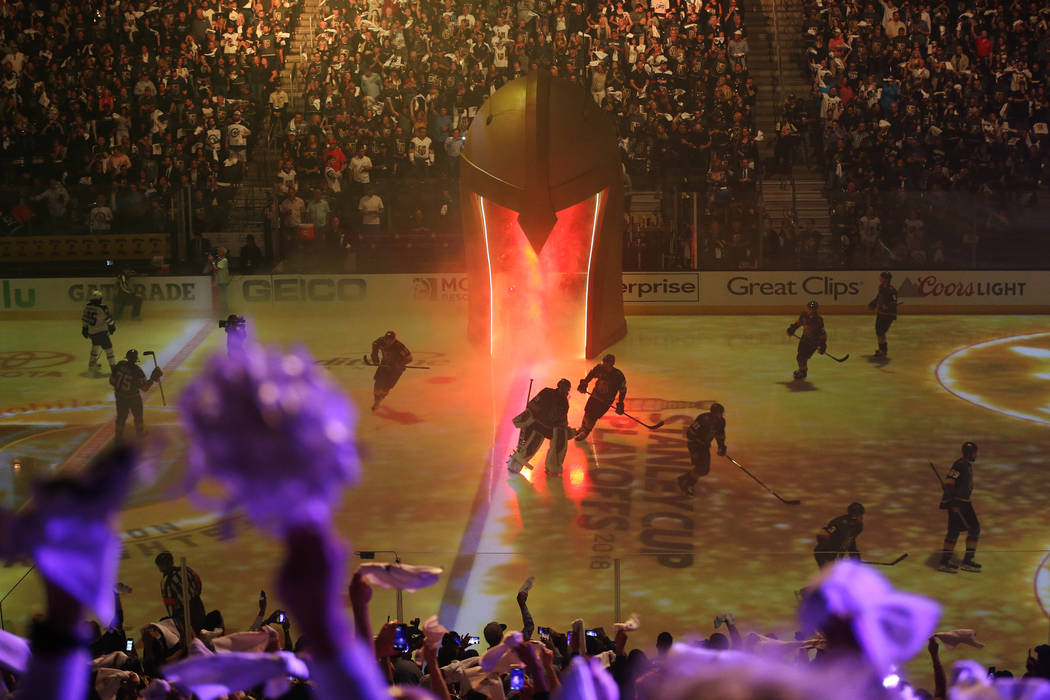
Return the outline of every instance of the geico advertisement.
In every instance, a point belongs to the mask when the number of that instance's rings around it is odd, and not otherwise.
[[[378,301],[388,304],[406,304],[440,302],[466,302],[468,288],[466,275],[435,275],[429,276],[403,274],[399,275],[289,275],[267,276],[235,276],[230,284],[231,300],[240,303],[266,303],[275,304],[311,302],[316,303],[355,303],[367,301]]]
[[[701,297],[705,305],[718,306],[730,305],[757,306],[797,305],[811,299],[829,303],[852,305],[865,304],[874,298],[879,282],[880,270],[866,271],[839,271],[765,272],[759,271],[701,272]],[[920,305],[1029,305],[1050,303],[1050,273],[1042,271],[936,271],[906,270],[893,272],[893,283],[902,302]]]
[[[238,292],[243,301],[248,303],[259,302],[271,303],[294,302],[359,302],[367,299],[369,286],[365,279],[360,277],[289,276],[285,277],[252,277],[234,277],[230,287]]]
[[[630,303],[678,302],[695,303],[700,302],[700,282],[698,273],[628,273],[622,275],[622,286],[623,302]]]

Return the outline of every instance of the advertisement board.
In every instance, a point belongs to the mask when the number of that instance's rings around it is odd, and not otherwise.
[[[268,275],[234,276],[229,289],[229,305],[248,309],[261,304],[269,304],[278,308],[317,304],[326,307],[334,305],[357,305],[369,302],[390,306],[427,308],[436,305],[462,304],[467,300],[467,275],[458,274],[331,275]]]
[[[672,303],[679,304],[697,304],[701,302],[700,289],[700,272],[679,272],[657,273],[627,272],[621,274],[623,279],[623,299],[626,304]]]
[[[878,288],[878,271],[708,271],[661,273],[623,273],[623,297],[629,313],[779,313],[816,299],[827,312],[863,312]],[[230,308],[247,312],[265,305],[292,311],[380,304],[392,308],[416,310],[454,308],[465,303],[469,292],[468,277],[462,273],[375,275],[267,275],[233,276],[228,295]],[[895,271],[893,282],[897,288],[902,312],[942,313],[996,311],[1023,313],[1050,312],[1050,271]],[[7,312],[68,312],[84,305],[92,289],[101,289],[108,304],[113,302],[115,279],[103,278],[33,278],[0,280],[0,310]],[[183,314],[212,313],[212,282],[209,276],[133,277],[136,290],[143,296],[147,310]]]
[[[879,282],[879,271],[706,271],[701,273],[701,304],[713,310],[797,308],[813,299],[830,309],[840,307],[846,310],[861,310],[874,298]],[[972,310],[1015,309],[1019,311],[1035,311],[1050,306],[1050,273],[1043,271],[947,271],[904,270],[894,272],[893,280],[903,310],[912,308],[928,312],[946,312]]]
[[[5,312],[38,313],[61,312],[77,315],[94,289],[103,291],[104,303],[112,306],[116,286],[114,277],[94,278],[33,278],[0,280],[0,308]],[[137,276],[131,280],[137,293],[142,295],[144,302],[144,312],[158,312],[184,314],[211,313],[212,303],[211,277],[205,276],[161,276],[157,277]]]

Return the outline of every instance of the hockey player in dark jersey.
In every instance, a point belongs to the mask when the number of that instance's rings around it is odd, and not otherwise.
[[[888,346],[886,336],[888,330],[897,317],[897,290],[891,285],[892,273],[885,271],[880,274],[880,282],[876,297],[868,304],[868,308],[876,311],[875,331],[877,338],[878,348],[874,354],[875,358],[886,358],[888,353]]]
[[[407,366],[412,360],[412,354],[405,345],[396,339],[395,331],[389,331],[373,342],[371,350],[371,363],[377,367],[374,377],[374,402],[370,410],[375,411],[397,382]]]
[[[163,374],[159,367],[153,369],[148,381],[145,374],[137,364],[138,352],[133,349],[127,351],[126,358],[116,365],[109,379],[115,393],[117,414],[116,418],[115,437],[118,442],[122,440],[124,428],[129,411],[132,414],[137,435],[142,436],[144,432],[143,405],[140,392],[148,391]]]
[[[569,407],[568,396],[572,385],[568,379],[561,379],[555,388],[545,388],[529,401],[525,410],[513,419],[514,425],[522,431],[517,449],[510,456],[507,461],[508,471],[517,475],[537,452],[545,439],[549,440],[550,444],[545,463],[545,470],[548,475],[555,476],[561,475],[563,462],[566,455],[568,441],[575,432],[568,424],[567,417]]]
[[[585,407],[583,420],[575,439],[580,442],[588,436],[598,419],[602,417],[616,400],[616,413],[622,415],[624,411],[624,401],[627,389],[625,375],[615,367],[615,356],[607,353],[600,364],[594,366],[585,378],[581,379],[577,388],[580,393],[588,393],[588,385],[591,380],[597,380]]]
[[[806,378],[808,373],[807,361],[816,351],[823,355],[826,351],[827,339],[823,318],[818,314],[819,304],[815,301],[809,301],[806,306],[806,310],[799,315],[798,320],[787,327],[787,334],[790,336],[794,335],[796,330],[801,327],[803,332],[798,344],[796,360],[798,366],[793,375],[796,380]]]
[[[717,451],[719,456],[724,456],[727,451],[725,431],[726,423],[724,416],[724,407],[719,403],[713,403],[708,412],[698,414],[686,431],[687,443],[693,468],[677,478],[678,487],[688,495],[693,495],[696,482],[710,471],[710,445],[713,440],[717,441],[718,447]]]
[[[964,570],[976,572],[981,571],[981,565],[974,560],[980,533],[980,523],[970,500],[973,487],[973,464],[977,458],[978,446],[972,442],[966,442],[962,447],[962,457],[956,460],[948,472],[943,483],[943,493],[940,508],[948,511],[948,524],[939,566],[942,571],[954,573],[960,568],[953,560],[953,553],[959,534],[965,531],[967,535],[964,558],[962,564]]]
[[[100,357],[104,350],[111,374],[115,366],[115,356],[109,336],[116,331],[116,325],[107,307],[102,302],[103,297],[101,291],[93,290],[82,314],[82,337],[90,339],[92,344],[89,358],[88,373],[97,376],[96,372],[100,365]]]
[[[834,518],[817,533],[816,538],[817,542],[814,551],[814,556],[820,568],[838,559],[847,557],[857,559],[861,556],[857,548],[856,540],[863,530],[863,518],[865,511],[864,505],[854,502],[847,507],[847,514]]]

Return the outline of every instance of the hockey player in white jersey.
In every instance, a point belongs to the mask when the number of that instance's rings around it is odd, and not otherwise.
[[[84,308],[82,316],[82,334],[84,338],[90,339],[92,343],[88,368],[88,373],[95,374],[100,364],[100,355],[105,351],[111,374],[116,364],[114,353],[110,339],[110,335],[116,331],[116,325],[107,307],[102,302],[102,293],[98,290],[94,290]]]

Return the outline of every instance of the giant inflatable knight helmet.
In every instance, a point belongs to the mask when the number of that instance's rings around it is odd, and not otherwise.
[[[544,288],[534,306],[575,305],[582,325],[573,335],[573,350],[591,358],[626,334],[622,297],[623,178],[614,125],[582,87],[553,77],[547,71],[535,71],[502,87],[486,101],[471,125],[460,161],[460,190],[469,281],[469,336],[493,349],[493,329],[500,324],[499,314],[516,308],[515,290],[542,275]]]

